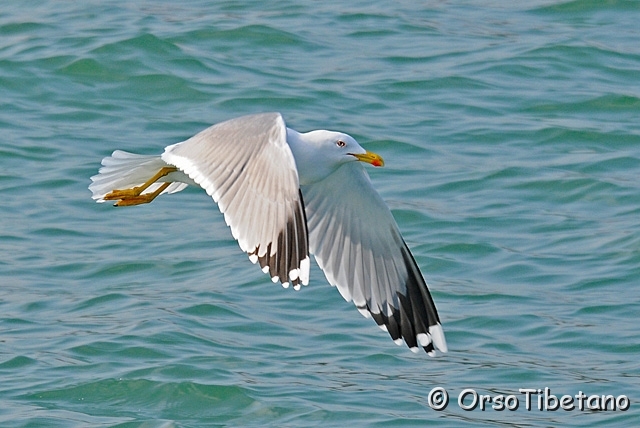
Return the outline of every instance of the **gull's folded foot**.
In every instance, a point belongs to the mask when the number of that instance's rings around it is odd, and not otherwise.
[[[103,197],[104,200],[118,200],[113,206],[129,206],[142,204],[150,202],[167,188],[172,182],[164,182],[158,189],[151,193],[142,194],[147,188],[161,178],[173,172],[177,171],[177,168],[173,166],[168,166],[160,169],[156,174],[143,184],[129,189],[117,189],[110,192]]]
[[[142,186],[132,188],[128,189],[122,189],[114,190],[110,192],[103,197],[104,200],[117,200],[127,198],[135,197],[140,195],[143,190]]]
[[[142,204],[149,203],[156,197],[152,194],[146,194],[144,195],[128,197],[125,197],[117,201],[117,202],[113,205],[117,207],[138,205]]]
[[[161,185],[158,189],[151,193],[142,194],[130,196],[124,196],[117,199],[121,199],[113,205],[118,207],[138,205],[142,204],[149,203],[155,199],[159,195],[172,183],[166,182]],[[134,190],[132,189],[126,189],[129,190]]]

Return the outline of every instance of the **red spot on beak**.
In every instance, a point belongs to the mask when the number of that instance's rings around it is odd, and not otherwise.
[[[360,161],[363,162],[368,163],[376,167],[384,166],[384,161],[381,156],[372,152],[367,151],[366,153],[362,154],[350,154]]]

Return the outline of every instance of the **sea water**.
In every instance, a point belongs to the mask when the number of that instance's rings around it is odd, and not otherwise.
[[[640,422],[640,335],[638,331],[640,260],[640,2],[628,0],[363,2],[243,1],[24,1],[3,2],[0,14],[0,425],[9,427],[396,426],[638,426]],[[93,202],[87,188],[103,157],[118,149],[152,155],[218,121],[262,111],[281,111],[288,125],[300,131],[323,128],[347,132],[386,160],[386,168],[368,168],[374,185],[387,202],[428,283],[441,316],[450,352],[435,358],[400,347],[327,284],[321,271],[313,265],[310,285],[297,292],[272,283],[238,248],[213,201],[199,188],[160,198],[146,206],[119,208]]]

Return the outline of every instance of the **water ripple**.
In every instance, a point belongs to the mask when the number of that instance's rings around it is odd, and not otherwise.
[[[317,426],[321,425],[568,426],[638,425],[637,279],[640,275],[638,174],[640,169],[637,73],[640,63],[636,13],[639,2],[580,0],[561,2],[538,0],[526,4],[495,2],[478,5],[458,1],[418,3],[216,2],[132,4],[121,2],[14,3],[0,11],[0,194],[0,376],[0,421],[3,426]],[[296,293],[273,284],[239,250],[215,205],[203,192],[191,189],[144,206],[121,210],[92,202],[87,186],[101,159],[116,148],[149,154],[189,137],[215,121],[266,109],[282,111],[291,126],[302,131],[320,127],[348,131],[368,148],[385,155],[386,168],[369,170],[373,182],[389,205],[434,294],[451,352],[435,360],[394,345],[370,320],[362,319],[313,266],[311,285]],[[517,394],[519,388],[548,386],[557,394],[627,394],[633,402],[629,412],[529,411],[502,412],[458,409],[456,393],[472,387],[482,394]],[[434,386],[444,386],[452,396],[449,408],[439,413],[429,407],[427,395]]]

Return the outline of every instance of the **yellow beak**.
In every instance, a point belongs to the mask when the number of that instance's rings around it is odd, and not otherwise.
[[[376,167],[380,167],[384,166],[384,161],[381,156],[377,154],[372,152],[367,151],[363,154],[350,154],[353,156],[359,161],[363,162],[368,163]]]

